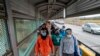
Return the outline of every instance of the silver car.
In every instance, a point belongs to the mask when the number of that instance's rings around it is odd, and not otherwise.
[[[94,34],[95,33],[96,34],[100,34],[100,26],[94,23],[87,23],[83,25],[82,26],[83,31],[85,31],[90,32]]]

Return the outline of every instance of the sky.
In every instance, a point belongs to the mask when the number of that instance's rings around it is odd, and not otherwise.
[[[91,18],[92,17],[100,17],[100,14],[94,14],[92,15],[80,16],[81,17]]]

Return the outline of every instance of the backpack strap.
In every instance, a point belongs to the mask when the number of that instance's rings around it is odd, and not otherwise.
[[[79,56],[78,53],[76,44],[76,40],[74,36],[72,35],[74,42],[74,50],[75,50],[74,54],[75,56]]]

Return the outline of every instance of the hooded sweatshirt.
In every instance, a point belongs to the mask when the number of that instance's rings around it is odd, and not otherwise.
[[[43,39],[42,40],[41,35],[39,35],[36,43],[35,50],[36,56],[38,56],[39,53],[41,56],[48,56],[54,48],[53,43],[49,35],[45,38],[47,39]]]

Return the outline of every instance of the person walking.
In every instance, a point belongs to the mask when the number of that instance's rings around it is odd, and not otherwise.
[[[78,42],[76,38],[74,37],[72,33],[72,29],[68,28],[67,30],[66,28],[66,35],[63,39],[62,37],[60,48],[60,54],[59,52],[60,56],[81,56],[80,51],[78,46]]]
[[[62,38],[65,37],[66,33],[65,30],[65,26],[62,26],[61,30],[60,28],[60,35]]]
[[[42,28],[40,32],[40,36],[39,34],[35,47],[35,52],[36,56],[50,56],[51,53],[54,53],[54,47],[51,37],[50,37],[47,29],[46,28]]]
[[[50,21],[46,21],[46,27],[48,31],[50,36],[51,36],[51,22]]]
[[[55,49],[54,47],[55,51],[54,55],[56,56],[57,55],[58,56],[57,53],[58,55],[60,43],[61,39],[59,31],[59,29],[55,29],[53,33],[52,34],[52,39]]]

